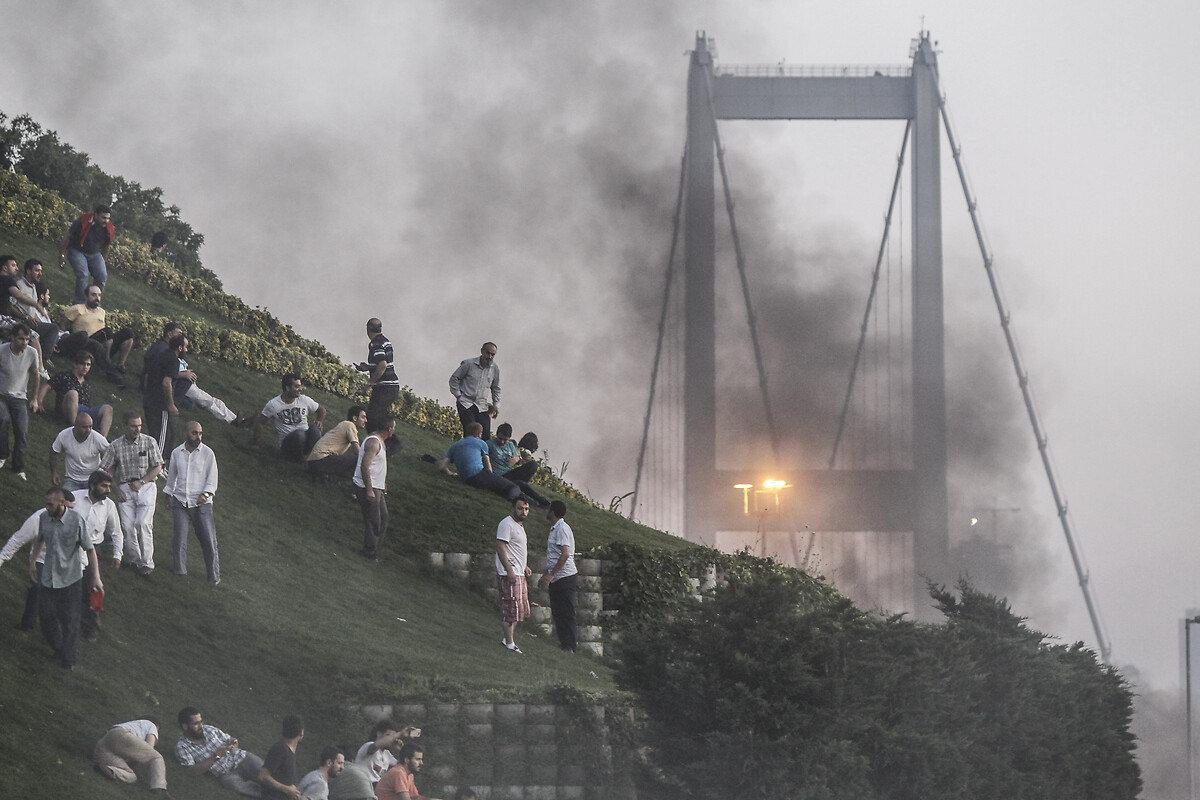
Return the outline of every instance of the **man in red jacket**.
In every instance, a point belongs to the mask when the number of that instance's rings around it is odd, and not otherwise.
[[[89,274],[96,286],[104,289],[107,277],[105,254],[115,238],[115,228],[111,220],[111,209],[105,205],[97,205],[93,213],[83,213],[70,227],[61,245],[60,266],[69,261],[75,273],[75,304],[85,303]]]

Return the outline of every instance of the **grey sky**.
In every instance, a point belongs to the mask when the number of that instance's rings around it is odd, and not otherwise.
[[[1157,3],[1140,12],[1124,4],[801,3],[591,4],[447,4],[207,3],[104,3],[88,17],[73,4],[4,2],[2,110],[31,113],[109,170],[164,189],[206,239],[203,257],[232,291],[269,308],[350,360],[361,358],[361,320],[377,313],[396,343],[401,378],[422,393],[444,399],[447,373],[486,338],[498,340],[507,384],[506,414],[518,430],[536,428],[555,461],[570,460],[569,477],[602,499],[627,490],[650,349],[620,337],[645,319],[629,301],[626,282],[660,270],[682,129],[685,54],[698,27],[716,38],[720,61],[902,63],[923,15],[941,46],[941,71],[1076,520],[1119,661],[1129,661],[1158,684],[1178,680],[1177,620],[1188,605],[1200,606],[1196,449],[1200,425],[1192,408],[1200,390],[1197,344],[1197,142],[1200,10],[1185,2]],[[794,123],[726,126],[734,184],[747,203],[763,196],[775,237],[835,241],[861,269],[845,276],[852,294],[860,291],[878,233],[899,127]],[[947,164],[943,169],[949,339],[978,336],[1003,376],[1007,369],[964,210]],[[1017,601],[1038,623],[1068,639],[1091,637],[1058,530],[1048,523],[1038,530],[1054,568]],[[1031,506],[1051,511],[1025,427],[1019,430]],[[1003,399],[1019,414],[1019,397],[1010,379]],[[951,382],[973,369],[951,358]]]

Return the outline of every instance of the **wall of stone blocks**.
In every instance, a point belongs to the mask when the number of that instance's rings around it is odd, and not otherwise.
[[[422,728],[425,764],[417,784],[423,796],[452,797],[460,786],[470,786],[485,800],[637,800],[626,753],[610,744],[610,729],[617,716],[628,717],[632,710],[590,706],[581,707],[541,703],[461,703],[430,700],[358,707],[365,731],[378,719],[388,718]]]

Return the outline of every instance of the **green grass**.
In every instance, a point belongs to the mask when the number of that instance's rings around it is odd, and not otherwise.
[[[543,638],[525,637],[521,659],[501,649],[498,616],[490,603],[428,572],[427,551],[490,551],[495,525],[508,509],[500,498],[468,489],[419,460],[420,454],[444,452],[447,439],[405,424],[398,429],[404,448],[389,463],[391,530],[381,565],[360,558],[361,519],[346,484],[321,482],[277,458],[269,441],[255,447],[247,429],[233,429],[200,412],[207,440],[217,454],[221,475],[215,510],[222,565],[222,585],[207,586],[197,544],[190,542],[188,578],[170,575],[170,520],[160,499],[155,531],[157,571],[148,579],[106,568],[107,604],[100,641],[81,645],[81,660],[72,674],[58,670],[39,634],[15,631],[27,581],[24,553],[0,569],[0,693],[0,797],[128,797],[131,790],[103,780],[89,769],[90,748],[109,725],[150,713],[159,719],[168,756],[178,733],[173,717],[182,705],[198,705],[211,723],[237,734],[248,749],[264,755],[284,714],[299,712],[309,721],[309,735],[301,750],[301,766],[307,770],[323,743],[360,744],[365,723],[344,711],[345,706],[424,694],[452,697],[533,695],[560,684],[604,693],[614,690],[611,672],[601,661],[564,654]],[[27,484],[0,472],[0,534],[7,538],[40,503],[49,479],[47,447],[61,425],[41,413],[31,421]],[[276,378],[197,358],[189,360],[205,388],[240,413],[256,410],[279,390]],[[603,511],[572,504],[571,518],[580,549],[618,539],[680,548],[681,541]],[[112,308],[143,308],[159,314],[221,322],[114,272],[105,301]],[[72,280],[48,243],[0,231],[0,252],[43,259],[55,298],[67,300]],[[181,798],[229,797],[211,781],[184,775],[168,758],[172,793]],[[113,403],[118,413],[141,404],[136,390],[118,390],[97,378],[93,400]],[[533,552],[544,543],[549,524],[536,512],[528,525]],[[314,391],[334,419],[342,418],[350,401]],[[141,372],[137,356],[130,360],[130,375]]]

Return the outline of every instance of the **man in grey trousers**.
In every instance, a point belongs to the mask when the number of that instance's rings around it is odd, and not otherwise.
[[[172,450],[164,492],[170,498],[173,526],[172,546],[173,560],[173,573],[186,576],[187,542],[189,530],[194,530],[205,560],[208,580],[214,586],[220,583],[219,556],[213,513],[213,501],[218,483],[218,472],[215,454],[203,441],[203,430],[200,422],[192,421],[187,425],[185,442]]]

